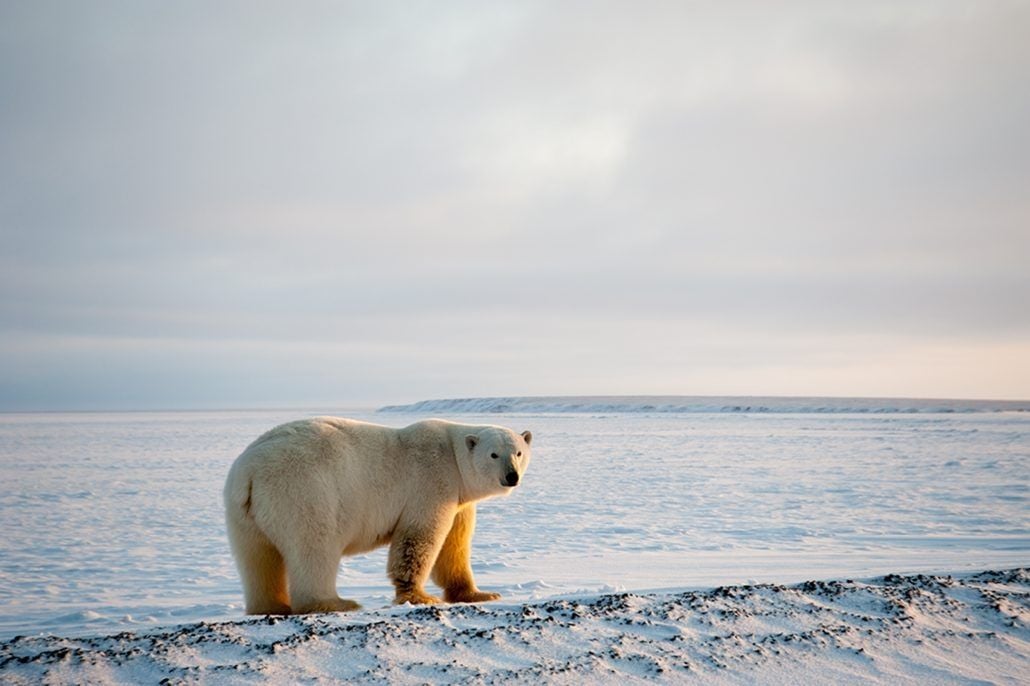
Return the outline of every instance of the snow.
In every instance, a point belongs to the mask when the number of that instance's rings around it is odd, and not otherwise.
[[[0,681],[133,682],[170,678],[230,683],[260,676],[283,681],[291,675],[422,681],[521,679],[627,681],[652,677],[687,679],[699,674],[728,683],[813,681],[1018,681],[1027,665],[1028,580],[1022,571],[977,576],[984,570],[1016,570],[1030,566],[1030,416],[1021,404],[956,401],[862,402],[820,399],[762,411],[666,411],[667,407],[772,407],[771,399],[619,399],[480,399],[471,414],[439,401],[417,411],[334,408],[239,412],[0,414]],[[346,616],[276,620],[272,625],[243,617],[238,580],[225,540],[219,491],[229,464],[254,437],[281,421],[331,413],[400,426],[431,415],[534,431],[534,460],[512,497],[481,504],[472,562],[481,587],[503,593],[501,603],[428,609],[392,608],[383,550],[343,561],[338,582],[341,595],[359,600],[366,609]],[[837,597],[814,585],[789,586],[810,580],[831,581]],[[912,618],[889,614],[899,597]],[[879,576],[925,574],[897,584]],[[717,587],[736,587],[732,599],[715,596]]]
[[[754,683],[1024,683],[1030,639],[1030,574],[1025,569],[961,576],[892,576],[868,581],[813,581],[795,585],[725,586],[707,590],[670,593],[622,593],[564,597],[524,604],[505,603],[377,609],[353,614],[258,618],[84,638],[18,637],[0,644],[0,673],[9,684],[48,682],[131,683],[198,681],[220,684],[324,682],[411,684],[432,683],[634,683],[657,680],[723,684]]]

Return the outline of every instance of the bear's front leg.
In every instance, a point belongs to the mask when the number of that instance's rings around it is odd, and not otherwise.
[[[432,604],[441,603],[441,598],[425,593],[424,586],[448,531],[445,523],[435,522],[430,525],[406,526],[394,532],[388,556],[388,574],[396,589],[395,604]]]
[[[481,602],[497,600],[501,597],[498,593],[480,591],[475,584],[470,562],[470,554],[471,542],[475,527],[475,504],[470,504],[463,507],[456,513],[452,525],[432,570],[432,578],[444,591],[444,597],[447,602]]]

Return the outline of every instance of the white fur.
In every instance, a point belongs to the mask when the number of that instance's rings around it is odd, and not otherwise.
[[[511,471],[521,477],[530,459],[530,432],[520,435],[504,427],[465,425],[439,420],[422,421],[402,429],[331,417],[322,417],[285,424],[262,435],[241,454],[230,469],[224,492],[229,539],[242,579],[248,613],[296,613],[355,609],[357,604],[339,598],[334,585],[341,556],[359,554],[390,542],[389,573],[397,589],[397,602],[437,602],[421,590],[431,570],[439,583],[455,590],[447,595],[462,599],[489,599],[497,596],[476,591],[466,550],[474,527],[474,502],[511,491],[504,481]],[[446,555],[440,555],[445,539],[449,548]],[[442,564],[433,570],[438,554]]]

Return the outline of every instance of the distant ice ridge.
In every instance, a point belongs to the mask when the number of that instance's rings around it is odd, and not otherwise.
[[[492,397],[425,400],[407,405],[391,405],[380,408],[378,412],[411,413],[471,413],[476,414],[509,413],[881,413],[889,414],[1007,412],[1030,412],[1030,401],[870,398],[778,397],[742,396],[541,396],[537,397]]]

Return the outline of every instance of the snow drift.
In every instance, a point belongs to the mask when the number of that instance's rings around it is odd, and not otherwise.
[[[180,681],[225,684],[326,680],[362,683],[631,683],[656,680],[713,683],[1022,683],[1030,669],[1030,575],[1025,568],[960,576],[892,575],[868,581],[811,581],[790,586],[770,584],[646,594],[623,593],[559,598],[523,605],[501,604],[388,608],[352,614],[262,618],[84,638],[18,637],[0,644],[0,681],[7,683],[167,683]]]

